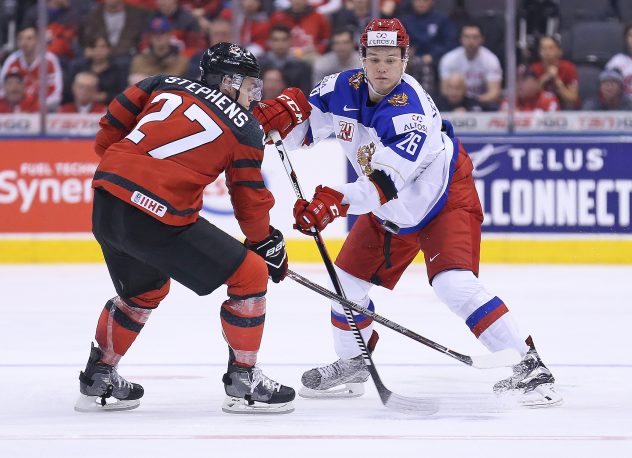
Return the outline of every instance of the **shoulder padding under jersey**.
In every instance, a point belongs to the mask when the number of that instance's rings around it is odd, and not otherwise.
[[[183,92],[194,97],[196,101],[203,104],[217,115],[224,124],[229,127],[231,131],[241,144],[257,148],[262,150],[264,135],[262,127],[253,115],[238,103],[222,93],[217,89],[212,89],[197,81],[192,81],[181,77],[165,75],[159,75],[142,80],[137,86],[145,91],[151,92],[156,91]]]

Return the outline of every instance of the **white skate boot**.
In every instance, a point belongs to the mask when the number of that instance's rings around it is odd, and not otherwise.
[[[563,398],[555,391],[554,387],[555,379],[550,371],[543,363],[536,350],[531,337],[528,337],[526,341],[530,348],[522,361],[513,367],[513,375],[496,383],[493,388],[494,393],[500,396],[512,396],[521,404],[528,407],[547,407],[559,405],[563,402]]]
[[[306,398],[348,398],[361,396],[364,392],[364,384],[368,379],[370,375],[368,370],[364,362],[362,355],[349,359],[340,359],[333,363],[328,365],[306,371],[303,375],[301,381],[303,385],[299,391],[299,395]]]

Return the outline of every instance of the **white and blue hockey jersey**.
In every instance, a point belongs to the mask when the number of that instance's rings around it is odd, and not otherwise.
[[[297,148],[335,135],[359,177],[355,182],[341,185],[328,185],[344,194],[343,202],[350,205],[348,213],[361,214],[372,212],[382,220],[388,220],[401,228],[400,233],[412,232],[425,226],[445,205],[449,183],[458,151],[449,137],[441,132],[442,124],[441,116],[431,98],[415,79],[405,74],[402,80],[389,94],[376,104],[369,101],[367,84],[362,70],[357,69],[326,76],[312,91],[309,98],[313,110],[308,122],[298,126],[288,136],[285,141],[290,148]],[[378,170],[387,175],[395,186],[397,197],[382,205],[377,188],[367,176]]]

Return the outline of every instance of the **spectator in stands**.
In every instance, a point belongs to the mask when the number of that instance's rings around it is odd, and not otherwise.
[[[79,72],[89,71],[98,76],[98,91],[94,101],[101,103],[108,104],[121,92],[126,88],[125,83],[128,76],[127,69],[121,67],[110,58],[111,48],[106,36],[94,36],[94,41],[89,42],[84,51],[84,57],[73,62],[65,76],[65,100],[70,100],[72,83]]]
[[[38,98],[40,61],[38,49],[38,37],[36,28],[32,26],[29,26],[19,31],[17,38],[18,50],[10,54],[4,62],[0,74],[0,81],[4,81],[5,76],[9,73],[17,73],[22,76],[25,87],[26,97],[31,97]],[[47,87],[46,106],[49,111],[54,111],[58,106],[61,100],[63,86],[62,71],[57,57],[49,51],[45,53],[47,73]]]
[[[27,97],[23,76],[18,72],[9,73],[4,76],[4,96],[0,98],[0,113],[34,113],[39,111],[37,97]]]
[[[223,15],[222,15],[210,22],[208,31],[209,47],[221,42],[233,42],[233,27],[232,22]],[[189,64],[187,72],[185,76],[189,79],[197,80],[200,75],[200,71],[199,64],[202,56],[208,48],[208,45],[191,56],[189,60]]]
[[[130,73],[139,73],[149,75],[166,74],[183,76],[187,71],[189,60],[181,54],[179,48],[171,42],[172,36],[172,26],[168,19],[161,17],[156,17],[150,21],[149,31],[150,33],[149,39],[150,45],[140,54],[135,56],[132,61],[130,69]]]
[[[83,114],[92,113],[105,113],[107,110],[107,106],[96,101],[96,97],[98,93],[99,78],[94,73],[86,72],[77,73],[74,79],[72,86],[73,101],[61,106],[58,113],[79,113]]]
[[[97,36],[106,36],[111,46],[111,55],[117,63],[121,64],[125,69],[129,64],[131,59],[137,52],[143,33],[146,29],[149,14],[147,10],[126,4],[124,0],[104,0],[93,11],[84,27],[81,42],[84,48],[94,41]]]
[[[262,55],[265,51],[266,43],[269,35],[270,27],[269,17],[265,11],[261,0],[241,0],[241,5],[244,17],[240,34],[240,39],[242,46],[244,46],[257,57]]]
[[[259,61],[262,71],[264,71],[269,68],[278,68],[283,74],[284,78],[290,87],[298,87],[307,95],[311,91],[312,85],[312,73],[311,66],[307,63],[296,58],[291,52],[291,43],[290,30],[285,24],[279,24],[272,27],[270,33],[268,43],[269,51],[264,54]]]
[[[534,63],[530,66],[530,70],[539,78],[539,82],[542,89],[554,94],[558,97],[562,104],[562,109],[576,109],[579,104],[579,89],[576,65],[567,60],[561,59],[562,55],[561,45],[557,39],[551,36],[543,36],[539,42],[539,47],[540,61]]]
[[[443,92],[435,98],[437,108],[442,112],[481,112],[482,108],[478,100],[467,95],[466,81],[463,74],[455,73],[442,80]]]
[[[478,104],[489,109],[497,109],[502,93],[501,87],[502,79],[502,70],[499,59],[488,49],[483,46],[484,38],[478,25],[471,23],[465,25],[461,31],[461,46],[445,54],[442,58],[439,65],[439,74],[441,82],[441,93],[446,95],[447,78],[455,74],[459,74],[464,76],[467,89],[467,95],[476,100]]]
[[[618,69],[623,76],[625,87],[628,94],[632,95],[632,22],[626,25],[624,33],[626,48],[626,52],[617,54],[609,60],[606,65],[606,69]]]
[[[317,58],[314,64],[312,80],[315,83],[321,80],[324,76],[346,70],[356,68],[360,68],[362,65],[359,55],[356,49],[352,31],[347,29],[334,32],[332,39],[332,51],[329,52]]]
[[[295,56],[302,59],[311,60],[315,59],[317,54],[323,54],[327,49],[331,33],[331,28],[328,19],[323,15],[317,12],[308,4],[308,0],[290,0],[290,7],[285,10],[275,12],[271,17],[270,22],[272,26],[283,24],[287,26],[291,31],[292,42],[291,44]]]
[[[263,72],[262,78],[263,82],[263,100],[274,99],[281,94],[284,89],[288,86],[280,70],[275,68],[270,68]]]
[[[224,8],[224,0],[181,0],[179,4],[189,10],[198,21],[201,30],[206,30],[209,22],[218,17]]]
[[[616,69],[606,69],[599,74],[599,91],[598,96],[587,100],[583,105],[583,110],[598,111],[623,111],[632,110],[632,95],[625,93],[624,79],[623,75]]]
[[[341,30],[347,28],[353,30],[355,43],[360,42],[360,36],[366,26],[373,18],[371,14],[371,0],[348,0],[342,9],[332,15],[331,24],[335,30]]]
[[[157,10],[152,20],[156,18],[162,18],[166,19],[170,22],[173,32],[173,37],[182,42],[183,50],[183,55],[190,57],[201,48],[206,48],[207,46],[204,34],[195,16],[178,4],[178,0],[156,0]]]
[[[538,77],[530,70],[519,75],[517,85],[517,101],[516,110],[525,112],[538,111],[544,111],[549,112],[560,110],[560,100],[552,93],[542,89]],[[507,102],[503,102],[500,110],[507,111]]]
[[[420,55],[424,64],[436,66],[443,55],[458,46],[456,25],[446,16],[433,10],[434,0],[412,0],[411,4],[412,12],[403,16],[402,21],[410,36],[411,44],[416,54]]]
[[[73,58],[78,47],[77,38],[79,27],[81,23],[81,19],[78,11],[71,7],[71,0],[47,0],[48,20],[47,36],[48,50],[53,53],[59,58],[63,60],[68,60]],[[37,22],[38,5],[35,4],[28,9],[22,21],[24,27],[28,25],[35,26]]]

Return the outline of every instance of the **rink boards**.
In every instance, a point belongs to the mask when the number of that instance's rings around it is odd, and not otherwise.
[[[632,155],[629,150],[631,137],[498,136],[494,137],[470,136],[461,138],[476,167],[474,176],[485,214],[482,254],[482,262],[552,263],[601,263],[632,264],[632,231],[630,223],[630,195],[632,191]],[[90,213],[92,196],[90,181],[98,162],[90,139],[3,139],[3,153],[0,157],[0,262],[98,262],[103,258],[90,233]],[[264,179],[277,200],[271,214],[272,223],[286,235],[291,260],[299,262],[317,262],[319,256],[312,240],[293,231],[291,218],[294,194],[275,150],[270,147],[266,151],[263,169]],[[291,158],[305,194],[310,196],[316,185],[340,183],[353,178],[336,141],[326,141],[309,150],[294,152]],[[220,178],[206,189],[202,216],[237,238],[242,236],[233,215],[227,188]],[[332,255],[338,251],[348,230],[348,220],[340,219],[328,227],[324,235]]]

